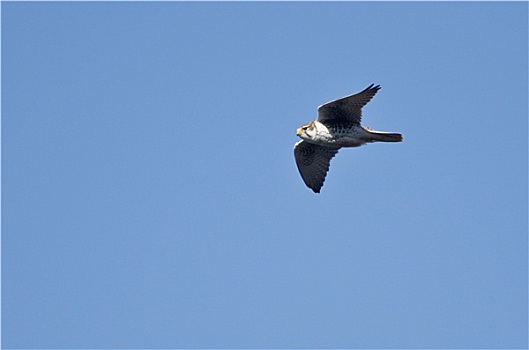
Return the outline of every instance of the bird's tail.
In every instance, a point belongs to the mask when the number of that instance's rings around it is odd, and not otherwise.
[[[376,141],[383,142],[401,142],[403,139],[403,135],[399,133],[380,132],[380,131],[369,130],[369,132],[372,138],[372,142],[378,142]]]

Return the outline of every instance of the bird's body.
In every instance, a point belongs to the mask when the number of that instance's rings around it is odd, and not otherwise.
[[[318,119],[310,122],[297,129],[297,134],[302,140],[296,143],[294,149],[297,166],[304,181],[309,188],[318,193],[323,185],[330,161],[341,147],[357,147],[369,142],[402,142],[402,135],[398,133],[392,133],[376,131],[360,125],[362,112],[361,108],[368,103],[381,87],[372,85],[362,91],[362,92],[329,102],[318,107]]]
[[[310,143],[323,146],[340,148],[345,147],[357,147],[369,142],[381,141],[384,142],[398,142],[402,140],[402,136],[399,134],[382,132],[371,130],[366,127],[353,125],[349,126],[327,126],[315,120],[307,124],[308,128],[314,128],[316,131],[314,135],[310,136],[303,132],[303,127],[298,129],[298,136]]]

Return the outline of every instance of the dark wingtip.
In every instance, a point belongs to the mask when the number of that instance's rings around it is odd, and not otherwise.
[[[312,189],[314,193],[320,193],[321,187],[319,188],[314,187],[310,187],[311,189],[311,191]]]
[[[380,85],[376,85],[376,86],[373,84],[370,85],[362,91],[374,90],[377,91],[381,89],[381,86]]]

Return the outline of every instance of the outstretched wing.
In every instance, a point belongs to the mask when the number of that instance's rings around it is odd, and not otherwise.
[[[307,186],[312,189],[315,193],[319,193],[322,186],[325,180],[326,175],[329,169],[330,161],[340,149],[321,146],[302,140],[295,144],[294,149],[294,153],[297,166],[302,178]]]
[[[366,105],[374,96],[380,88],[380,85],[375,86],[372,83],[371,85],[359,93],[329,102],[318,107],[318,121],[324,124],[356,125],[360,125],[362,113],[362,107]]]

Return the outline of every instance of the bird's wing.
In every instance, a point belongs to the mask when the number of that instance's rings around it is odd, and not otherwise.
[[[328,102],[318,107],[318,121],[324,124],[331,124],[335,123],[340,124],[345,124],[360,125],[362,113],[362,107],[366,105],[374,96],[380,88],[380,85],[375,86],[372,83],[369,87],[358,93]]]
[[[321,146],[302,140],[295,144],[294,149],[294,153],[297,166],[302,178],[307,186],[312,189],[315,193],[319,193],[322,186],[325,180],[326,175],[329,169],[330,161],[340,149]]]

